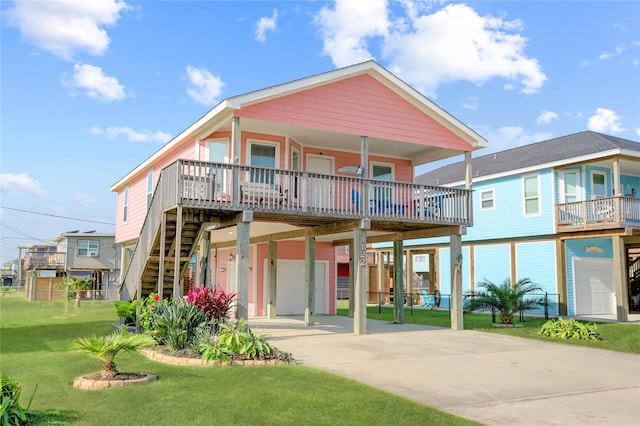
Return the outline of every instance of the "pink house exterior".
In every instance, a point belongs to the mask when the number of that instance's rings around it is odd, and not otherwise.
[[[354,332],[366,333],[367,244],[390,240],[402,254],[402,240],[427,236],[451,236],[452,256],[459,250],[460,237],[471,224],[471,168],[465,190],[413,184],[414,167],[463,153],[468,163],[471,151],[485,146],[487,141],[374,61],[369,61],[224,100],[112,186],[110,190],[117,193],[116,242],[123,245],[122,298],[143,297],[151,291],[174,297],[185,294],[185,274],[193,258],[197,259],[196,285],[218,285],[238,293],[236,316],[242,317],[304,314],[309,325],[316,314],[336,314],[337,247],[349,246],[354,306]],[[395,288],[402,290],[401,270]],[[439,202],[437,213],[430,209],[433,201]]]

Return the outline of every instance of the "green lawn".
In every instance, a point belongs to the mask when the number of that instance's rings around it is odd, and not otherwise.
[[[480,313],[464,313],[464,328],[467,329],[535,339],[552,342],[577,345],[623,352],[640,353],[640,324],[601,322],[596,324],[604,339],[600,341],[588,340],[590,341],[569,339],[568,340],[537,336],[537,332],[546,320],[538,317],[524,317],[523,328],[494,328],[491,324],[491,315]],[[449,328],[451,324],[448,310],[431,310],[414,308],[413,311],[406,309],[404,315],[405,323],[410,323],[444,327]],[[367,318],[392,322],[394,318],[392,307],[384,306],[379,309],[378,306],[368,306],[367,311]],[[338,315],[348,315],[348,301],[338,301]],[[519,318],[515,317],[514,323],[519,324]]]
[[[151,361],[138,354],[122,354],[115,360],[119,370],[125,372],[146,372],[158,375],[159,380],[150,384],[94,391],[76,389],[70,384],[78,375],[99,371],[101,367],[99,362],[75,349],[71,342],[77,337],[111,332],[118,319],[112,302],[97,302],[83,301],[79,309],[57,302],[26,302],[20,294],[11,294],[0,299],[0,371],[20,382],[23,388],[21,403],[24,407],[37,386],[31,409],[41,411],[49,409],[59,410],[64,416],[50,420],[49,424],[71,423],[75,425],[171,425],[181,424],[202,425],[218,424],[225,425],[344,425],[423,424],[458,425],[477,424],[404,399],[365,385],[301,365],[266,367],[227,367],[209,368],[166,365]]]

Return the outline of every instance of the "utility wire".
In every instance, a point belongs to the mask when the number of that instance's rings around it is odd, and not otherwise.
[[[98,221],[69,217],[34,211],[8,207],[4,206],[0,206],[0,207],[5,209],[10,210],[28,213],[41,215],[59,218],[79,221],[93,223],[109,225],[116,225],[113,223]]]

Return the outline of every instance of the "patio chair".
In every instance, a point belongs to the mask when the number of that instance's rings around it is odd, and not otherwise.
[[[432,309],[435,307],[439,306],[440,302],[440,292],[436,289],[433,294],[429,294],[426,290],[419,290],[420,297],[422,302],[420,307],[429,307]]]

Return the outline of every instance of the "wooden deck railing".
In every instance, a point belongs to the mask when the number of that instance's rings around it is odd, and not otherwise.
[[[178,167],[179,203],[186,207],[203,207],[242,210],[267,211],[277,213],[330,216],[338,218],[363,218],[415,222],[427,222],[437,224],[472,225],[470,212],[471,194],[468,190],[393,182],[299,171],[184,160],[179,160],[168,167]]]
[[[591,200],[561,204],[555,206],[558,227],[581,227],[585,228],[594,227],[602,227],[603,225],[640,227],[640,199],[631,197],[608,197]]]
[[[62,252],[49,252],[45,253],[35,252],[27,252],[25,256],[24,267],[26,269],[64,269],[66,256],[66,253]]]

